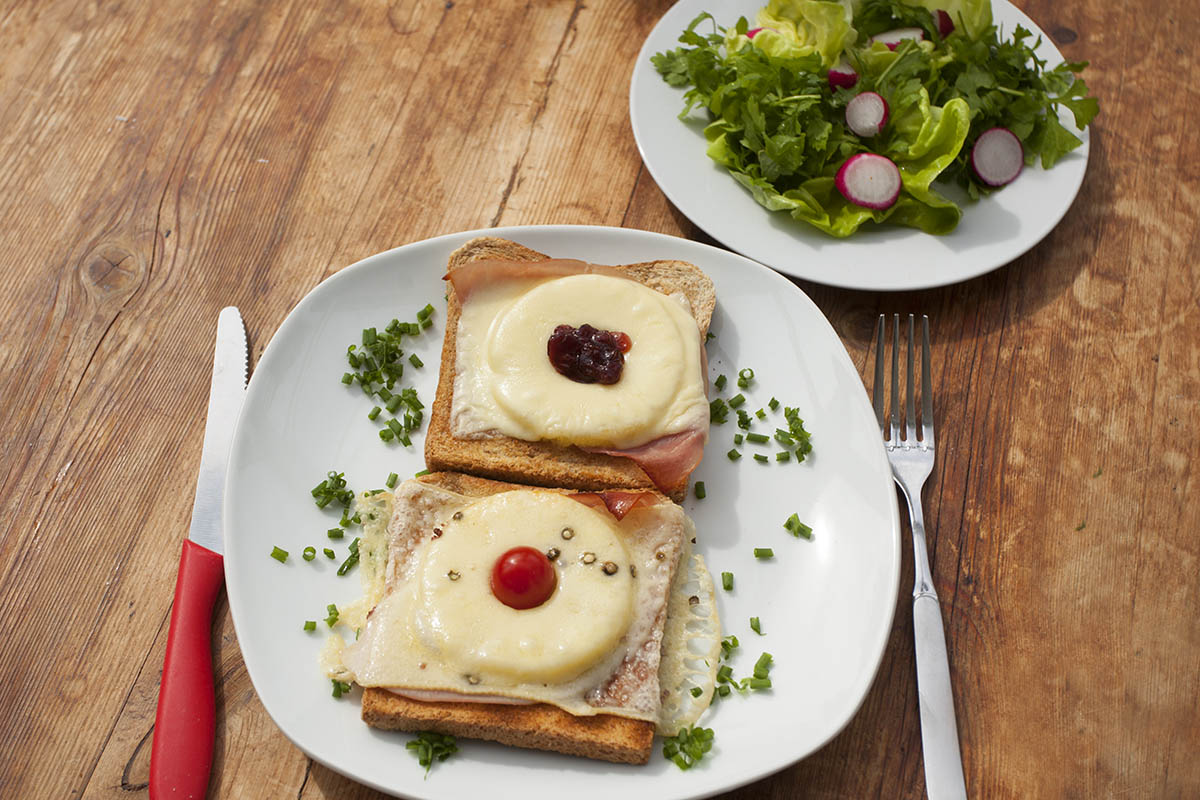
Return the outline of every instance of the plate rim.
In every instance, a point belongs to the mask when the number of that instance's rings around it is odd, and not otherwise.
[[[785,276],[741,254],[671,234],[614,226],[559,224],[545,224],[486,228],[448,233],[405,243],[367,256],[331,274],[311,289],[288,311],[256,361],[247,388],[247,398],[256,390],[254,381],[261,364],[273,358],[277,339],[297,324],[304,311],[348,277],[378,261],[394,258],[400,251],[466,241],[475,236],[567,235],[581,231],[602,236],[629,237],[704,252],[746,263],[770,280],[790,288],[819,320],[837,347],[830,348],[843,367],[857,374],[857,369],[828,318],[805,292]],[[884,534],[889,545],[889,559],[886,624],[881,620],[877,641],[871,642],[868,679],[856,689],[857,701],[819,743],[788,761],[745,772],[731,782],[682,794],[660,793],[661,800],[698,800],[744,786],[791,767],[824,747],[850,724],[860,711],[878,675],[895,622],[902,565],[902,547],[898,500],[895,491],[886,491],[891,529]],[[225,547],[224,569],[230,613],[248,677],[265,712],[279,731],[306,756],[347,778],[393,796],[408,796],[405,791],[354,773],[308,748],[283,726],[260,694],[251,664],[246,658],[236,609],[243,608],[240,583],[229,579],[239,560]],[[233,436],[230,466],[241,447],[244,414],[240,414]],[[233,519],[233,502],[226,502],[222,514],[225,537],[238,526]],[[241,498],[232,468],[226,474],[226,498]],[[887,463],[881,437],[877,456],[883,466]],[[434,799],[442,796],[434,792],[410,796]],[[888,466],[888,488],[893,488]],[[865,391],[859,402],[868,402]]]

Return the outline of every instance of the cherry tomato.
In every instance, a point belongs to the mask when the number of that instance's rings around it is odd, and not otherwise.
[[[554,592],[557,582],[557,571],[545,554],[531,547],[521,546],[506,551],[496,562],[492,571],[490,584],[493,593],[503,604],[518,610],[530,609],[543,604]]]

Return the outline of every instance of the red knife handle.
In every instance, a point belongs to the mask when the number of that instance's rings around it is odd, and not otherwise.
[[[184,540],[175,592],[156,716],[150,765],[149,788],[151,800],[166,800],[170,798],[204,798],[207,792],[214,746],[215,718],[214,686],[211,641],[213,607],[223,584],[223,557],[189,540]]]

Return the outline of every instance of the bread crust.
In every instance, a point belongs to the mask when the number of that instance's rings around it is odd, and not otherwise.
[[[575,446],[566,446],[546,441],[531,442],[507,437],[460,439],[452,437],[450,419],[455,374],[457,329],[462,308],[451,283],[447,282],[447,315],[438,385],[425,440],[425,461],[430,470],[449,470],[539,486],[597,490],[620,488],[656,488],[645,472],[629,458],[587,452]],[[664,260],[615,267],[632,279],[663,293],[681,292],[688,298],[703,341],[708,330],[716,300],[712,281],[698,268],[688,262]],[[550,257],[512,241],[494,237],[477,237],[462,246],[449,257],[448,272],[477,260],[541,261]],[[662,488],[676,502],[683,501],[689,476],[684,475],[676,485]]]
[[[362,718],[369,726],[385,730],[427,731],[493,741],[517,747],[550,751],[619,763],[644,764],[649,760],[656,725],[652,722],[604,714],[576,716],[554,706],[542,703],[522,705],[463,702],[424,702],[403,697],[385,689],[369,687],[363,690]],[[416,478],[417,482],[473,498],[531,487],[452,472],[435,472]],[[538,489],[563,494],[574,494],[574,489]],[[664,503],[670,499],[660,492],[650,489]]]
[[[362,700],[362,718],[367,724],[379,729],[405,731],[428,731],[490,741],[523,748],[549,751],[619,763],[645,764],[651,755],[655,723],[603,714],[587,717],[576,717],[556,707],[545,704],[524,705],[415,701],[381,688],[365,688]]]

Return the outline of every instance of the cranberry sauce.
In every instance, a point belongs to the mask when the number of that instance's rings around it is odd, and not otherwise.
[[[577,328],[564,324],[556,327],[547,342],[547,352],[550,362],[558,372],[571,380],[581,383],[615,384],[620,380],[624,364],[624,353],[629,351],[632,343],[628,335],[622,332],[599,330],[587,324]]]

